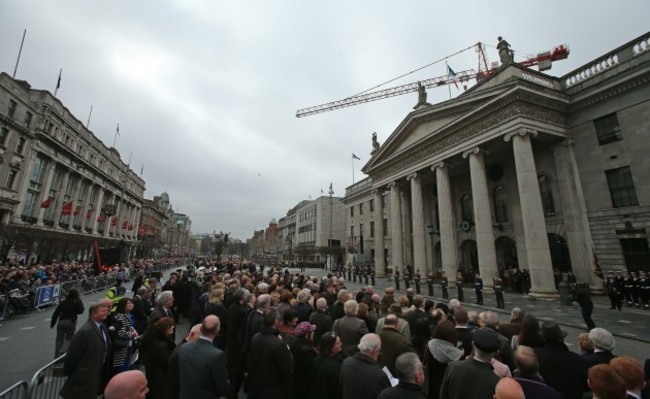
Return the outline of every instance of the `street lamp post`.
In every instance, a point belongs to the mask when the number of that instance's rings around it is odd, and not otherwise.
[[[334,193],[332,184],[331,182],[329,189],[329,193],[330,215],[329,235],[328,246],[328,253],[329,269],[332,270],[331,249],[332,242],[333,236],[332,237],[333,219],[333,195]]]

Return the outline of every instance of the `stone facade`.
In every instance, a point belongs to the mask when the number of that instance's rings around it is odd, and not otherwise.
[[[598,286],[593,272],[596,256],[603,269],[648,269],[650,262],[647,239],[650,219],[650,187],[643,179],[650,171],[645,156],[650,150],[650,142],[645,138],[650,130],[650,34],[646,34],[559,79],[512,63],[502,66],[487,78],[454,99],[436,105],[422,106],[409,113],[362,169],[369,177],[348,188],[345,198],[348,238],[364,237],[364,252],[372,252],[377,274],[384,274],[384,265],[402,272],[405,266],[436,274],[445,271],[450,283],[454,285],[457,270],[471,278],[473,272],[480,272],[488,291],[497,270],[503,274],[511,266],[528,269],[531,276],[532,294],[541,297],[556,296],[552,269],[573,270],[579,280]],[[356,232],[363,223],[365,229],[374,223],[373,238]],[[372,199],[376,211],[358,215],[359,206],[368,206]],[[389,224],[380,238],[377,233],[379,218]],[[387,206],[377,209],[377,201],[387,197]],[[384,241],[384,248],[376,248],[375,241]]]

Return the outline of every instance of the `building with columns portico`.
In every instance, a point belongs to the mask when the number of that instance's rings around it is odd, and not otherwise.
[[[572,269],[579,280],[597,286],[594,270],[596,256],[604,270],[648,270],[650,263],[647,236],[650,226],[650,186],[644,179],[650,172],[646,154],[650,152],[650,51],[650,34],[646,34],[612,51],[563,77],[553,77],[513,63],[504,64],[489,76],[454,99],[433,105],[421,101],[406,117],[379,148],[373,150],[372,157],[362,170],[369,177],[348,188],[344,202],[348,210],[348,225],[373,224],[365,246],[372,252],[377,275],[383,275],[386,266],[401,272],[407,263],[422,272],[446,272],[450,285],[455,285],[457,272],[480,272],[487,290],[491,289],[493,276],[498,271],[505,275],[510,266],[529,270],[531,279],[531,294],[540,297],[556,296],[554,269],[565,272]],[[351,216],[351,210],[371,202],[371,214]]]

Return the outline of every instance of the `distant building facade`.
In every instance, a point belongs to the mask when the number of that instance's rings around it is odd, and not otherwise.
[[[353,251],[372,253],[377,273],[383,274],[387,266],[401,271],[408,264],[424,272],[445,272],[451,284],[455,284],[457,270],[468,274],[480,272],[489,291],[495,273],[506,275],[510,266],[530,271],[533,296],[556,296],[553,270],[566,271],[571,269],[581,281],[598,286],[594,271],[596,256],[603,270],[648,270],[650,263],[648,236],[650,229],[650,185],[643,180],[650,172],[646,156],[650,151],[650,142],[646,138],[650,125],[650,35],[645,34],[563,77],[557,78],[512,63],[502,66],[490,76],[454,99],[435,105],[421,104],[404,119],[362,169],[369,177],[349,187],[345,196],[347,237]]]

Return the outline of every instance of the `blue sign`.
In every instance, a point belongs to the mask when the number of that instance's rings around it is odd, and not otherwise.
[[[36,307],[41,307],[47,305],[52,304],[56,302],[58,298],[60,290],[60,285],[54,285],[50,286],[40,287],[38,293],[37,298]]]

